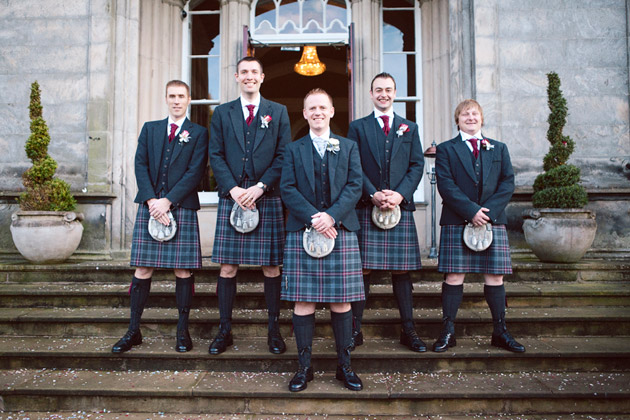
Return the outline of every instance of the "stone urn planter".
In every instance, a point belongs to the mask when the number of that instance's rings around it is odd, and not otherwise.
[[[18,211],[12,214],[12,222],[10,228],[15,246],[24,258],[34,263],[46,264],[62,262],[71,256],[78,247],[82,237],[83,227],[81,223],[83,217],[82,213],[54,211]]]
[[[526,241],[538,259],[544,262],[571,263],[579,261],[590,247],[595,237],[597,226],[594,212],[583,209],[530,209],[523,212],[524,221],[523,226]]]

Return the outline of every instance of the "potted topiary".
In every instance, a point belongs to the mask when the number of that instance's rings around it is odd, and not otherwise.
[[[547,138],[551,146],[543,161],[544,172],[536,177],[533,188],[534,192],[532,199],[534,209],[526,210],[523,215],[525,220],[523,226],[526,241],[534,253],[541,261],[566,263],[575,262],[582,258],[593,242],[597,228],[594,212],[584,209],[588,201],[586,190],[580,183],[580,168],[566,163],[575,148],[575,142],[568,136],[564,136],[562,131],[566,122],[567,104],[560,88],[560,78],[555,72],[547,73],[548,81],[548,104],[551,112],[548,118],[549,128],[547,134]]]
[[[48,155],[48,146],[50,138],[46,122],[42,116],[41,94],[39,86],[36,80],[31,86],[29,110],[31,122],[30,127],[31,134],[26,142],[25,149],[27,156],[34,165],[22,174],[23,183],[26,189],[18,199],[20,210],[12,214],[11,232],[14,243],[19,252],[29,261],[37,263],[49,263],[60,262],[68,258],[77,248],[81,240],[83,229],[81,222],[83,215],[75,213],[76,201],[71,194],[69,185],[64,181],[54,177],[57,165],[54,159]]]

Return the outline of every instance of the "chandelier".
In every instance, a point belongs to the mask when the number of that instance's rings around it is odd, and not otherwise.
[[[316,76],[322,74],[326,69],[326,65],[319,60],[315,46],[304,46],[302,56],[299,62],[294,65],[294,71],[301,75],[308,76]]]

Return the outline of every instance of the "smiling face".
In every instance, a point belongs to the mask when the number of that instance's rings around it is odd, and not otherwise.
[[[466,133],[470,135],[475,135],[480,131],[483,124],[483,115],[480,108],[475,105],[471,105],[466,107],[461,110],[457,117],[457,124],[462,132]]]
[[[190,103],[191,98],[186,87],[181,85],[172,85],[167,87],[166,98],[166,102],[169,110],[169,114],[174,121],[176,121],[182,118],[186,115],[187,108]]]
[[[248,98],[255,98],[259,92],[264,79],[264,74],[260,65],[257,61],[243,61],[238,64],[237,71],[235,75],[236,80],[239,85],[241,93],[244,96]]]
[[[374,104],[375,108],[381,112],[386,113],[392,108],[396,94],[396,89],[394,80],[388,77],[378,77],[373,80],[372,87],[370,91],[370,96]]]
[[[334,115],[334,107],[332,106],[332,102],[326,93],[314,93],[309,95],[305,98],[304,103],[303,116],[307,121],[311,130],[318,135],[324,134],[328,129],[330,124],[330,120]]]

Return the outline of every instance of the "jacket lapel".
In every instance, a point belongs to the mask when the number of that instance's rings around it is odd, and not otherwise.
[[[381,161],[379,153],[378,138],[379,138],[378,125],[374,120],[375,118],[374,112],[367,117],[363,120],[363,124],[365,132],[367,136],[367,140],[369,148],[375,160],[379,167],[381,167]]]
[[[402,118],[398,115],[394,113],[394,119],[389,135],[390,139],[393,141],[393,145],[391,159],[393,163],[393,161],[395,156],[401,145],[402,141],[404,135],[399,137],[396,132],[398,128],[403,122]]]
[[[178,135],[172,140],[173,145],[174,149],[171,159],[171,165],[175,161],[187,143],[179,142],[179,136],[185,131],[189,131],[189,137],[191,138],[193,133],[191,131],[193,127],[192,124],[188,118],[186,118],[183,123]]]
[[[308,134],[301,139],[301,144],[300,146],[301,150],[300,154],[301,154],[304,170],[311,188],[313,195],[315,192],[315,178],[313,162],[313,147],[312,140]]]
[[[233,128],[236,137],[236,141],[240,146],[243,151],[245,150],[243,125],[244,121],[244,115],[241,108],[241,103],[240,98],[233,102],[229,113]]]
[[[341,143],[339,152],[335,153],[331,152],[326,152],[328,155],[328,162],[329,180],[331,191],[331,199],[336,198],[338,193],[338,188],[335,182],[335,177],[337,165],[339,157],[338,154],[342,153],[341,148]],[[330,138],[336,138],[331,131]]]
[[[269,101],[261,97],[259,108],[257,115],[258,118],[253,121],[252,124],[261,124],[257,127],[253,151],[256,150],[261,143],[266,133],[270,128],[262,128],[262,122],[261,117],[267,115],[271,115],[271,105]]]
[[[486,150],[482,147],[480,142],[479,146],[480,156],[482,160],[482,164],[483,174],[482,172],[483,183],[482,185],[486,183],[492,167],[493,157],[493,150],[495,149],[490,149]]]
[[[152,181],[157,182],[157,178],[159,171],[159,166],[162,158],[162,154],[164,146],[164,142],[169,140],[166,139],[167,135],[166,133],[168,121],[168,117],[158,123],[154,128],[155,128],[151,136],[151,140],[153,148],[153,158],[150,163],[151,167],[151,173],[155,175],[155,179]]]
[[[462,140],[461,135],[457,135],[459,136],[454,140],[455,142],[454,149],[460,160],[466,172],[473,180],[477,180],[472,163],[470,150],[467,146]]]

